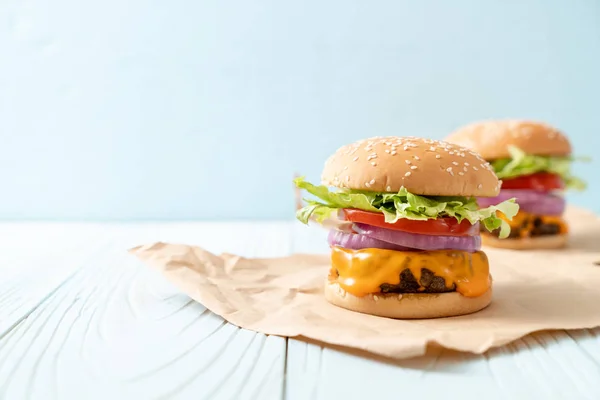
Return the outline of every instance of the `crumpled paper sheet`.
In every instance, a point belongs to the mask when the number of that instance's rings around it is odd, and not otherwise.
[[[352,312],[327,303],[323,296],[323,288],[329,267],[329,256],[299,254],[284,258],[250,259],[228,254],[217,256],[201,248],[180,244],[155,243],[133,248],[131,252],[157,270],[189,296],[231,323],[244,328],[266,334],[308,338],[327,344],[357,349],[386,357],[400,359],[424,354],[430,344],[466,352],[481,353],[539,330],[589,328],[600,326],[600,219],[588,211],[571,208],[565,213],[571,228],[571,240],[567,249],[547,251],[517,251],[486,248],[494,281],[494,294],[492,304],[482,311],[466,316],[425,320],[395,320]]]

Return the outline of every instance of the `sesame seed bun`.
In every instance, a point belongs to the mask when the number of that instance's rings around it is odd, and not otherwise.
[[[482,295],[477,297],[466,297],[457,292],[453,292],[437,294],[420,294],[416,293],[404,294],[377,294],[360,297],[355,296],[343,290],[338,284],[327,281],[324,291],[326,300],[332,304],[353,311],[384,317],[402,319],[414,319],[448,317],[474,313],[488,306],[492,299],[492,287]]]
[[[511,239],[500,239],[487,234],[482,234],[481,236],[483,245],[491,247],[516,250],[550,249],[556,249],[565,247],[568,241],[568,235],[563,234],[539,237],[531,237]]]
[[[382,192],[398,192],[402,186],[414,194],[426,195],[494,197],[499,194],[500,182],[488,163],[479,154],[460,146],[435,140],[411,137],[377,137],[359,141],[342,147],[335,152],[326,162],[321,178],[324,185],[359,190]]]
[[[469,148],[477,152],[487,160],[491,160],[510,157],[508,150],[510,146],[515,146],[529,154],[551,156],[563,156],[571,154],[572,149],[569,141],[566,136],[552,126],[540,122],[513,120],[499,120],[495,121],[480,121],[461,127],[449,135],[445,140],[452,143]]]

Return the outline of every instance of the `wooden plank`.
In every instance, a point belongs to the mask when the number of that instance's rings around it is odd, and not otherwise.
[[[152,240],[176,241],[201,244],[217,253],[224,250],[250,256],[277,256],[289,253],[289,233],[286,224],[246,224],[238,225],[200,224],[148,224],[117,227],[110,234],[114,243],[86,263],[26,318],[0,340],[0,398],[80,399],[85,398],[183,398],[280,399],[283,393],[285,360],[285,339],[258,334],[232,326],[180,293],[160,276],[124,252],[129,247]]]
[[[288,374],[286,390],[286,398],[291,400],[311,398],[316,399],[382,397],[387,396],[445,398],[450,393],[466,400],[473,399],[543,398],[548,399],[600,399],[600,354],[598,350],[600,342],[600,329],[568,332],[537,333],[508,345],[490,351],[483,355],[463,354],[441,349],[432,351],[425,356],[398,362],[383,361],[339,351],[290,339],[288,345],[287,364]]]
[[[398,362],[393,362],[345,352],[293,339],[288,339],[286,398],[290,400],[348,398],[423,398],[500,399],[535,398],[600,399],[600,328],[589,330],[546,332],[533,334],[506,346],[491,350],[483,355],[466,354],[440,349],[432,350],[425,356]],[[326,253],[325,234],[321,228],[292,228],[292,248],[307,252]]]
[[[99,250],[108,243],[104,228],[94,225],[39,223],[2,223],[0,229],[0,338],[4,335],[24,318],[28,316],[43,300],[74,273],[82,264],[86,257],[93,256],[93,252]]]

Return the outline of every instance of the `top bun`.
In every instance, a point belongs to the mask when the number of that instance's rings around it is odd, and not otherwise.
[[[498,195],[500,188],[500,182],[487,161],[475,152],[460,146],[441,141],[412,137],[374,137],[341,147],[327,160],[321,178],[324,185],[350,189],[380,192],[398,192],[402,186],[413,194],[436,196],[464,196],[493,197]]]
[[[571,146],[566,136],[556,129],[546,124],[538,122],[513,120],[500,120],[496,121],[479,121],[462,127],[456,130],[445,139],[449,142],[470,148],[476,151],[483,157],[489,160],[511,157],[508,150],[510,146],[516,146],[528,154],[551,156],[562,156],[571,154]]]

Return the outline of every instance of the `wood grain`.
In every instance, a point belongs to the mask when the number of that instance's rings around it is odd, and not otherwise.
[[[5,223],[0,225],[0,338],[27,316],[61,284],[80,268],[84,261],[102,249],[107,243],[102,227],[93,224]]]
[[[149,239],[176,240],[205,243],[218,252],[220,245],[249,256],[274,256],[287,253],[286,236],[277,224],[264,225],[262,229],[241,225],[233,235],[230,227],[205,225],[179,225],[127,227],[104,230],[104,236],[112,241],[99,252],[91,252],[92,244],[86,243],[89,256],[82,261],[73,257],[68,271],[76,271],[47,295],[45,299],[0,339],[0,398],[13,399],[115,399],[119,398],[152,399],[170,398],[281,399],[284,382],[285,340],[243,330],[228,324],[173,288],[166,281],[125,252],[128,247]]]
[[[286,393],[286,399],[311,399],[386,397],[394,394],[400,397],[409,396],[415,398],[508,399],[535,398],[552,399],[600,399],[600,329],[566,332],[561,331],[537,333],[505,346],[489,351],[483,355],[463,354],[441,349],[432,350],[425,356],[400,362],[391,362],[348,353],[291,339],[288,344],[287,368],[289,372]]]

